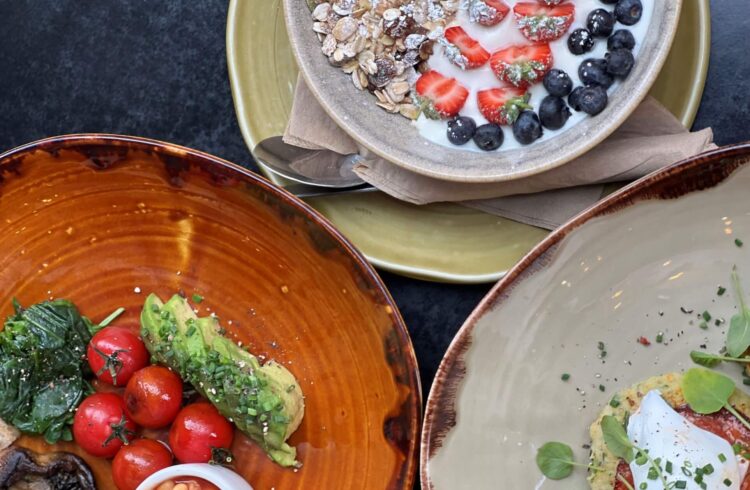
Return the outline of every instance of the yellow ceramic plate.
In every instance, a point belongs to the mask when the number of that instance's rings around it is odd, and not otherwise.
[[[473,283],[495,281],[545,236],[547,231],[452,204],[439,204],[418,207],[401,202],[380,193],[364,193],[327,196],[308,200],[310,204],[327,217],[361,250],[374,265],[398,273],[419,278],[449,282]],[[244,139],[251,150],[261,139],[282,134],[289,116],[298,71],[289,45],[279,0],[231,0],[229,8],[227,26],[227,52],[229,73],[237,116]],[[703,91],[710,50],[710,20],[708,0],[686,0],[674,47],[651,93],[661,101],[687,126],[692,125]],[[285,184],[269,175],[278,184]]]

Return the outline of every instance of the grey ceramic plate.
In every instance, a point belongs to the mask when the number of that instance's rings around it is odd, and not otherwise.
[[[444,180],[467,182],[499,182],[530,176],[562,165],[589,150],[608,136],[621,124],[647,94],[656,79],[669,52],[678,23],[682,0],[654,0],[651,22],[638,54],[638,60],[629,77],[610,93],[609,106],[599,115],[585,119],[576,125],[554,137],[522,148],[492,153],[474,152],[441,146],[422,138],[410,121],[384,112],[376,107],[369,93],[358,91],[344,73],[330,65],[326,57],[322,55],[317,35],[313,32],[310,12],[306,0],[283,0],[288,31],[295,57],[310,89],[331,117],[351,136],[367,148],[389,161],[417,173]]]
[[[726,339],[725,324],[699,329],[698,314],[708,310],[713,318],[730,318],[735,312],[736,300],[731,292],[717,296],[718,285],[730,288],[731,269],[737,264],[747,291],[750,279],[750,144],[710,152],[648,176],[620,191],[552,233],[498,283],[461,328],[443,360],[428,401],[422,437],[421,473],[423,489],[497,489],[499,477],[505,482],[501,488],[528,489],[587,488],[584,471],[576,471],[573,477],[560,482],[544,481],[533,460],[538,447],[549,440],[563,441],[575,448],[578,462],[587,459],[588,427],[615,391],[655,375],[692,367],[688,352],[703,345],[709,353],[719,351]],[[606,359],[599,357],[598,341],[605,343]],[[653,342],[649,347],[637,342],[641,336]],[[572,375],[568,382],[560,380],[563,372]],[[665,343],[654,342],[661,331]],[[682,313],[681,306],[694,313]]]
[[[402,274],[430,280],[471,283],[496,281],[532,247],[546,235],[546,231],[453,204],[410,205],[380,193],[335,195],[307,200],[310,204],[327,217],[378,267]],[[282,134],[287,123],[298,73],[286,32],[279,0],[231,0],[229,7],[227,26],[227,52],[229,72],[238,121],[244,138],[251,150],[257,142],[265,138]],[[673,49],[651,93],[687,126],[691,125],[700,102],[709,61],[710,39],[710,14],[707,0],[692,0],[684,5]],[[267,172],[266,176],[281,186],[285,183]]]

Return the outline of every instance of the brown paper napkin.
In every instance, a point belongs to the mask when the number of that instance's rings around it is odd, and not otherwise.
[[[519,180],[497,183],[463,183],[440,180],[411,172],[382,159],[359,147],[326,113],[300,78],[298,82],[290,121],[284,135],[284,142],[321,151],[316,157],[295,165],[305,167],[307,176],[315,172],[315,161],[331,161],[331,151],[336,156],[359,152],[362,158],[354,170],[362,179],[398,199],[419,205],[435,202],[456,202],[500,216],[552,230],[601,198],[604,183],[634,180],[660,168],[714,147],[711,128],[691,133],[665,108],[649,96],[622,126],[597,147],[570,163],[543,173]]]

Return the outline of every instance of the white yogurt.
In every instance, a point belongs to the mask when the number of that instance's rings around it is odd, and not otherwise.
[[[448,77],[455,78],[471,92],[460,114],[471,117],[476,121],[478,126],[489,122],[482,116],[477,103],[477,92],[485,89],[503,86],[491,70],[489,63],[480,68],[465,71],[450,62],[443,52],[443,48],[436,44],[433,55],[429,58],[429,67]],[[596,38],[595,46],[590,52],[579,56],[572,54],[568,49],[567,40],[570,33],[577,28],[585,27],[587,15],[594,9],[603,8],[612,11],[612,5],[606,5],[597,0],[573,0],[576,6],[575,19],[567,33],[557,40],[549,43],[553,54],[553,67],[564,70],[572,79],[575,87],[581,85],[578,75],[578,68],[582,61],[588,58],[603,58],[607,50],[606,38]],[[467,11],[460,10],[452,25],[459,25],[473,38],[491,53],[513,45],[530,43],[521,33],[516,24],[512,8],[518,0],[505,0],[512,10],[501,23],[490,28],[470,22]],[[447,124],[445,120],[431,120],[420,114],[419,119],[414,123],[423,137],[440,145],[474,151],[482,151],[472,141],[460,147],[451,144],[447,138]],[[654,0],[642,0],[643,12],[641,20],[635,26],[625,26],[616,22],[615,29],[630,29],[636,40],[636,46],[633,52],[638,63],[637,55],[651,20]],[[573,126],[588,116],[582,112],[573,111],[571,116],[564,127],[558,130],[545,129],[541,141],[551,138]],[[530,103],[536,110],[547,93],[541,82],[529,87]],[[505,135],[504,142],[499,151],[514,149],[523,146],[514,139],[510,126],[503,126]],[[609,90],[610,96],[620,83],[616,82]]]

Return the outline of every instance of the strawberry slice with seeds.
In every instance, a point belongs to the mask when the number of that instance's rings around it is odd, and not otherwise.
[[[470,92],[464,87],[454,78],[448,78],[436,71],[432,70],[422,74],[416,83],[417,102],[425,116],[431,119],[439,119],[450,118],[458,114],[465,104]]]
[[[471,37],[459,25],[445,30],[444,36],[446,41],[445,48],[445,53],[451,62],[465,70],[481,67],[490,59],[490,53],[482,47],[480,43]]]
[[[537,2],[518,2],[514,8],[514,13],[518,27],[526,38],[534,42],[549,42],[560,38],[567,32],[575,17],[575,5],[571,2],[558,5],[542,5]]]
[[[507,15],[510,11],[510,7],[502,0],[469,0],[468,7],[469,18],[471,22],[478,23],[482,25],[490,27],[499,24]]]
[[[500,125],[512,125],[523,110],[532,108],[528,103],[530,96],[525,90],[511,87],[489,89],[478,92],[477,99],[479,110],[488,121]]]
[[[524,45],[512,46],[496,52],[490,57],[490,66],[497,77],[501,80],[519,88],[526,88],[531,85],[540,82],[553,65],[553,57],[549,44],[537,44],[535,45]]]

